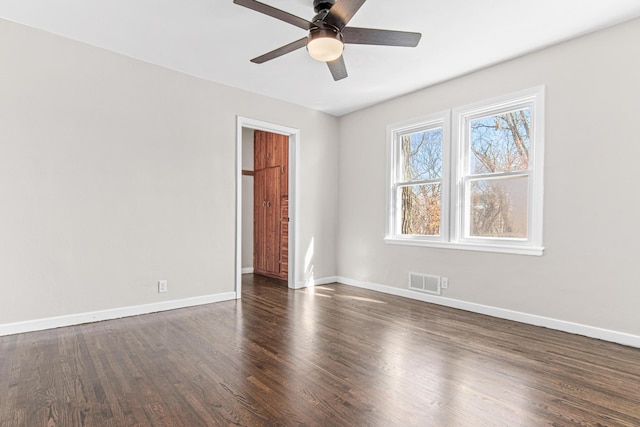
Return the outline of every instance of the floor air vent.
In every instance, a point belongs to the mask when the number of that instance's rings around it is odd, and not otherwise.
[[[417,291],[440,295],[441,283],[440,277],[438,276],[427,275],[415,273],[409,273],[409,288]]]

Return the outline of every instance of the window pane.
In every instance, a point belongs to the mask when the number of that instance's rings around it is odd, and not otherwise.
[[[399,187],[399,199],[401,202],[401,234],[414,235],[438,236],[440,232],[441,183],[436,183],[432,184],[427,184]]]
[[[528,222],[528,177],[505,178],[490,180],[479,180],[470,182],[470,236],[478,237],[527,238],[528,232],[527,226]]]
[[[434,128],[401,136],[401,148],[400,181],[405,182],[440,178],[442,171],[442,128]]]
[[[530,108],[519,110],[473,120],[470,123],[470,174],[478,174],[527,170],[529,166],[531,115]]]

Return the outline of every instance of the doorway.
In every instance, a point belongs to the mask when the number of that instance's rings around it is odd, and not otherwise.
[[[275,124],[238,116],[236,150],[237,161],[236,210],[236,269],[235,286],[236,298],[241,298],[242,274],[254,271],[255,266],[251,255],[251,268],[248,268],[248,256],[254,252],[253,243],[255,230],[252,230],[254,205],[258,203],[261,209],[264,201],[265,220],[273,222],[271,229],[287,229],[286,235],[279,234],[279,248],[278,261],[282,262],[282,254],[286,254],[286,280],[289,288],[296,288],[296,255],[297,241],[296,200],[297,167],[296,163],[299,139],[299,130]],[[285,137],[286,162],[287,166],[284,177],[280,175],[277,180],[287,183],[285,194],[279,193],[279,200],[275,200],[275,193],[270,197],[257,199],[253,193],[253,185],[256,179],[274,178],[275,169],[265,170],[264,166],[253,167],[254,149],[254,131],[261,133],[276,134],[279,138]],[[274,269],[273,259],[269,258],[258,267],[268,267]],[[274,227],[275,223],[288,218],[288,224],[278,223],[278,227]],[[252,219],[247,221],[247,214],[250,210]],[[250,158],[251,169],[246,168]],[[286,195],[286,200],[284,204],[282,195]]]

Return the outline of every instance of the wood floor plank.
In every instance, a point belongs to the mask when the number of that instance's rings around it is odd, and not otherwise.
[[[301,290],[290,290],[280,281],[246,274],[243,278],[243,299],[173,311],[0,338],[0,427],[133,426],[473,426],[640,426],[640,350],[578,336],[336,284]]]

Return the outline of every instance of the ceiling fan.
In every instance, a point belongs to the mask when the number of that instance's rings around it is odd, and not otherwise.
[[[255,63],[260,64],[294,51],[305,46],[311,57],[319,61],[326,62],[335,81],[348,77],[345,63],[342,55],[344,48],[344,44],[358,44],[415,47],[419,44],[421,33],[352,27],[347,27],[348,23],[366,0],[313,0],[313,6],[316,14],[311,22],[263,3],[253,0],[234,0],[234,3],[248,8],[283,21],[308,31],[308,36],[250,60]]]

